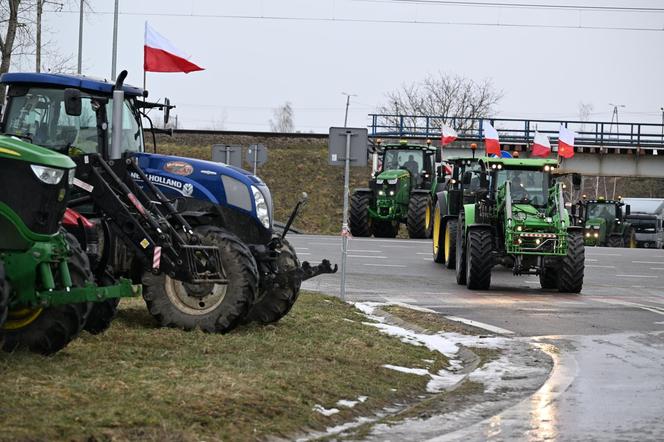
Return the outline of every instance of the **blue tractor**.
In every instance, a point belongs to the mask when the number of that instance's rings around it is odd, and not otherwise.
[[[67,226],[83,245],[92,264],[97,283],[111,285],[119,278],[126,277],[143,284],[143,296],[150,312],[160,325],[213,332],[227,332],[239,324],[249,322],[272,323],[286,315],[296,301],[302,281],[320,274],[336,272],[327,260],[316,266],[300,263],[294,249],[284,237],[305,200],[300,198],[281,236],[275,234],[271,193],[261,179],[241,169],[215,162],[156,154],[146,152],[143,122],[147,109],[163,109],[166,122],[171,105],[147,102],[147,91],[124,84],[125,70],[115,83],[83,76],[45,73],[6,73],[0,77],[0,83],[6,87],[7,103],[2,116],[1,133],[70,155],[77,165],[74,187],[78,190],[68,205],[90,221]],[[96,304],[88,320],[97,332],[107,328],[117,309],[117,300]]]

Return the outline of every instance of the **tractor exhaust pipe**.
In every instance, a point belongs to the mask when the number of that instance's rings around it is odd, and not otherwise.
[[[113,90],[112,126],[112,137],[109,155],[109,160],[116,160],[121,158],[121,146],[123,130],[122,126],[123,122],[123,114],[124,96],[123,85],[124,81],[127,76],[127,71],[123,70],[118,76],[115,84]]]

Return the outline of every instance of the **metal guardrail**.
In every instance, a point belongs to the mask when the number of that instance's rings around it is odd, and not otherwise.
[[[459,117],[383,114],[369,114],[369,132],[371,137],[436,138],[441,137],[441,128],[444,123],[455,128],[461,141],[481,141],[484,137],[484,121],[489,121],[499,134],[501,143],[510,144],[531,144],[536,131],[548,135],[552,143],[557,143],[557,136],[561,124],[577,133],[574,144],[578,147],[595,147],[619,149],[664,149],[664,125],[649,123],[624,123],[593,121],[510,119],[506,118],[469,118]]]

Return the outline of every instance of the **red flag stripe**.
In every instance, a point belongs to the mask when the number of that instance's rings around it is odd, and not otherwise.
[[[144,46],[144,70],[148,72],[182,72],[186,73],[203,70],[204,69],[191,62],[183,58],[161,49],[153,48],[148,46]]]
[[[500,148],[500,144],[499,140],[495,139],[487,138],[485,140],[485,146],[486,154],[489,155],[494,154],[500,156],[501,149]]]

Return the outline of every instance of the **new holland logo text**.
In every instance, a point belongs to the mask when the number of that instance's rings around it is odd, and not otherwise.
[[[193,192],[193,186],[188,183],[186,184],[180,181],[173,179],[157,175],[150,174],[146,174],[150,182],[162,186],[172,189],[177,191],[185,196],[191,196]],[[140,176],[133,171],[131,174],[132,179],[139,181],[141,181]]]

